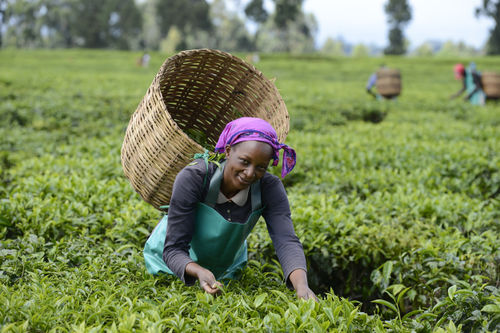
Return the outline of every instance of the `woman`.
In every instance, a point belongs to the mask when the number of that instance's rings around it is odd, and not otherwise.
[[[152,237],[148,240],[144,253],[147,268],[150,273],[166,272],[175,275],[188,285],[192,285],[197,278],[201,287],[209,294],[219,293],[221,284],[217,279],[224,280],[237,278],[247,263],[247,249],[246,238],[261,215],[264,217],[288,286],[294,288],[298,297],[305,299],[317,299],[307,282],[305,257],[302,246],[294,231],[286,192],[279,178],[266,171],[272,158],[274,167],[278,162],[280,149],[284,149],[281,176],[285,177],[295,166],[295,151],[289,147],[278,142],[276,133],[270,124],[259,118],[242,117],[228,123],[220,136],[215,148],[216,152],[225,152],[226,159],[218,165],[199,158],[184,168],[177,176],[174,183],[168,215],[163,218],[153,233],[160,234],[165,237],[155,237],[165,242],[153,244]]]
[[[449,98],[453,99],[461,95],[462,93],[467,92],[467,96],[463,99],[470,101],[474,105],[485,105],[485,96],[482,85],[480,73],[476,69],[475,63],[471,63],[467,70],[463,65],[459,63],[454,66],[454,70],[455,78],[462,81],[462,88],[456,93]]]

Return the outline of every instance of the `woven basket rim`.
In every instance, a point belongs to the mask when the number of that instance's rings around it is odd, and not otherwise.
[[[267,120],[276,129],[280,142],[285,140],[289,130],[289,115],[283,99],[275,84],[253,65],[230,53],[214,49],[202,48],[181,51],[165,60],[155,76],[145,95],[132,115],[127,129],[121,151],[123,169],[133,188],[146,201],[158,209],[160,205],[168,204],[171,193],[171,186],[176,175],[186,165],[187,153],[191,159],[193,152],[202,152],[206,149],[185,131],[191,129],[201,129],[207,137],[207,143],[212,146],[225,125],[230,121],[242,116],[254,116]],[[190,109],[197,118],[193,119]],[[235,115],[241,111],[241,116]]]

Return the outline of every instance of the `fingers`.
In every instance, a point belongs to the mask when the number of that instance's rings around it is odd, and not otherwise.
[[[319,302],[319,301],[316,295],[311,291],[310,295],[309,293],[309,298],[312,298],[315,302]]]
[[[222,285],[220,282],[216,281],[212,283],[210,283],[206,281],[200,281],[200,285],[204,291],[208,293],[213,295],[217,294],[221,292],[221,289],[218,288],[223,286]]]
[[[305,293],[301,294],[297,294],[298,298],[301,299],[307,300],[312,299],[316,302],[320,302],[319,301],[317,297],[311,289],[308,289]]]
[[[222,285],[217,281],[216,280],[214,274],[209,270],[200,267],[199,271],[197,272],[197,276],[199,281],[200,287],[205,291],[210,294],[214,294],[218,292],[219,288],[218,287]]]

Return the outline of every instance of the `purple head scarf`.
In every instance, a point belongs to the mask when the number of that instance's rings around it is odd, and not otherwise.
[[[279,150],[283,148],[283,158],[281,176],[283,178],[293,169],[296,163],[296,153],[292,148],[284,144],[278,142],[276,131],[274,129],[269,123],[262,119],[249,117],[242,117],[228,123],[221,134],[215,147],[215,151],[220,153],[224,152],[227,145],[231,146],[237,143],[245,141],[259,141],[267,143],[273,148],[273,166],[277,166],[279,159]]]

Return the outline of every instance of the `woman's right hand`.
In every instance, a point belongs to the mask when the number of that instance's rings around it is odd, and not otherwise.
[[[192,262],[186,265],[186,273],[190,275],[198,278],[200,286],[206,292],[213,295],[219,294],[222,290],[218,288],[223,285],[216,280],[214,274],[209,270],[204,268],[196,263]]]
[[[218,288],[223,285],[222,284],[216,280],[212,272],[206,269],[203,269],[203,270],[198,277],[199,282],[202,289],[203,289],[208,293],[213,295],[218,294],[222,291]]]

